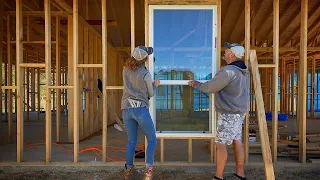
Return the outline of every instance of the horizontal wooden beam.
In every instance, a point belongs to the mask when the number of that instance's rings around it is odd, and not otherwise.
[[[27,68],[44,68],[47,66],[43,63],[20,63],[20,67]]]
[[[1,89],[16,89],[16,86],[1,86]]]
[[[22,15],[25,16],[43,16],[44,18],[45,13],[44,15],[44,11],[23,11]],[[68,13],[60,11],[51,11],[51,16],[63,16],[67,17]],[[12,16],[16,16],[16,11],[5,11],[6,14]]]
[[[258,64],[258,68],[273,68],[277,66],[274,64]]]
[[[256,52],[273,52],[273,47],[255,47],[251,46],[251,50],[252,49],[256,50]],[[300,47],[279,47],[279,51],[282,52],[286,52],[290,51],[295,52],[299,52]],[[129,47],[115,47],[116,51],[122,51],[126,52],[131,51],[131,48]],[[320,51],[320,47],[307,47],[307,51]],[[195,48],[175,48],[177,51],[182,50],[180,51],[187,50],[191,50]],[[225,47],[221,47],[221,51],[225,51],[226,48]],[[199,48],[199,50],[203,50],[203,48]],[[211,47],[207,47],[208,49]]]
[[[104,66],[101,64],[78,64],[77,67],[80,68],[101,68]]]
[[[72,86],[50,86],[47,88],[52,89],[71,89],[74,87]]]
[[[23,44],[45,44],[45,41],[22,41]],[[10,43],[14,44],[17,42],[15,41],[10,41]],[[51,43],[56,43],[56,41],[51,41]]]
[[[90,25],[102,25],[102,20],[86,20],[86,22]],[[107,20],[107,24],[109,25],[113,25],[115,26],[117,25],[117,21],[115,20]],[[40,20],[36,20],[35,22],[40,25],[44,25],[44,23],[45,23],[43,19],[38,19]],[[60,22],[61,25],[67,25],[68,21],[69,20],[61,19]]]
[[[111,90],[119,90],[123,89],[123,86],[107,86],[106,89]]]
[[[200,0],[202,1],[196,0],[149,0],[148,3],[148,4],[153,5],[194,5],[212,5],[217,4],[222,0]]]

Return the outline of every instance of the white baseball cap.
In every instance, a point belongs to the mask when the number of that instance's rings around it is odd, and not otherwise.
[[[232,44],[228,42],[226,42],[225,41],[224,46],[229,49],[234,53],[237,58],[241,59],[244,55],[244,51],[245,51],[244,47],[240,44],[234,43]]]
[[[138,46],[134,49],[134,50],[132,54],[132,57],[138,61],[144,60],[147,56],[153,53],[153,49],[152,47]]]

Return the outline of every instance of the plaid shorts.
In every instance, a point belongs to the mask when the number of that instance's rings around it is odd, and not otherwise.
[[[242,121],[243,121],[245,117],[245,113],[243,114],[223,114],[219,113],[218,116],[218,120],[217,131],[216,135],[215,142],[222,144],[232,145],[233,140],[241,140],[242,138]]]

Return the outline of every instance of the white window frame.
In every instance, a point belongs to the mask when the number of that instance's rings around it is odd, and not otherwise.
[[[217,9],[217,5],[149,5],[149,46],[154,47],[154,32],[153,28],[154,24],[154,10],[164,9],[173,10],[184,10],[188,9],[193,10],[212,10],[213,14],[212,23],[213,27],[212,28],[212,44],[213,48],[212,57],[212,76],[214,76],[217,70],[217,65],[220,64],[216,61],[217,59],[217,51],[216,42],[218,30],[217,21],[218,21],[217,16],[218,18]],[[208,138],[215,137],[216,116],[216,112],[214,108],[213,94],[210,94],[209,102],[209,107],[210,111],[209,116],[209,132],[185,132],[181,131],[175,132],[160,132],[156,131],[156,136],[159,138],[202,138]],[[161,80],[160,85],[187,85],[190,80]],[[155,126],[156,126],[156,110],[155,97],[150,98],[150,105],[149,110]],[[148,68],[150,72],[153,79],[154,79],[154,62],[149,60],[149,66]],[[154,59],[154,54],[150,55],[150,59]],[[207,82],[203,80],[199,82]]]

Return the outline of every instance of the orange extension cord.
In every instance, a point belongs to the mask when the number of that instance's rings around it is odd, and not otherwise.
[[[93,151],[96,155],[102,159],[102,144],[98,144],[100,145],[91,146],[84,148],[80,149],[78,153],[82,153],[88,151]],[[126,148],[119,147],[113,146],[107,146],[107,152],[121,152],[125,153],[126,152]],[[141,153],[143,153],[145,152],[145,148],[144,144],[137,144],[136,148],[136,152],[138,150],[139,152],[135,154],[135,156]],[[34,146],[45,145],[45,142],[39,143],[31,144],[29,140],[24,139],[24,145],[27,146],[32,147]],[[106,157],[106,160],[109,161],[125,161],[125,158],[116,158]],[[64,148],[61,144],[57,143],[52,143],[59,147],[63,150],[67,152],[73,152],[73,150],[68,149]],[[108,142],[115,142],[119,143],[126,144],[126,142],[121,140],[111,140]],[[0,140],[6,138],[0,136]]]

